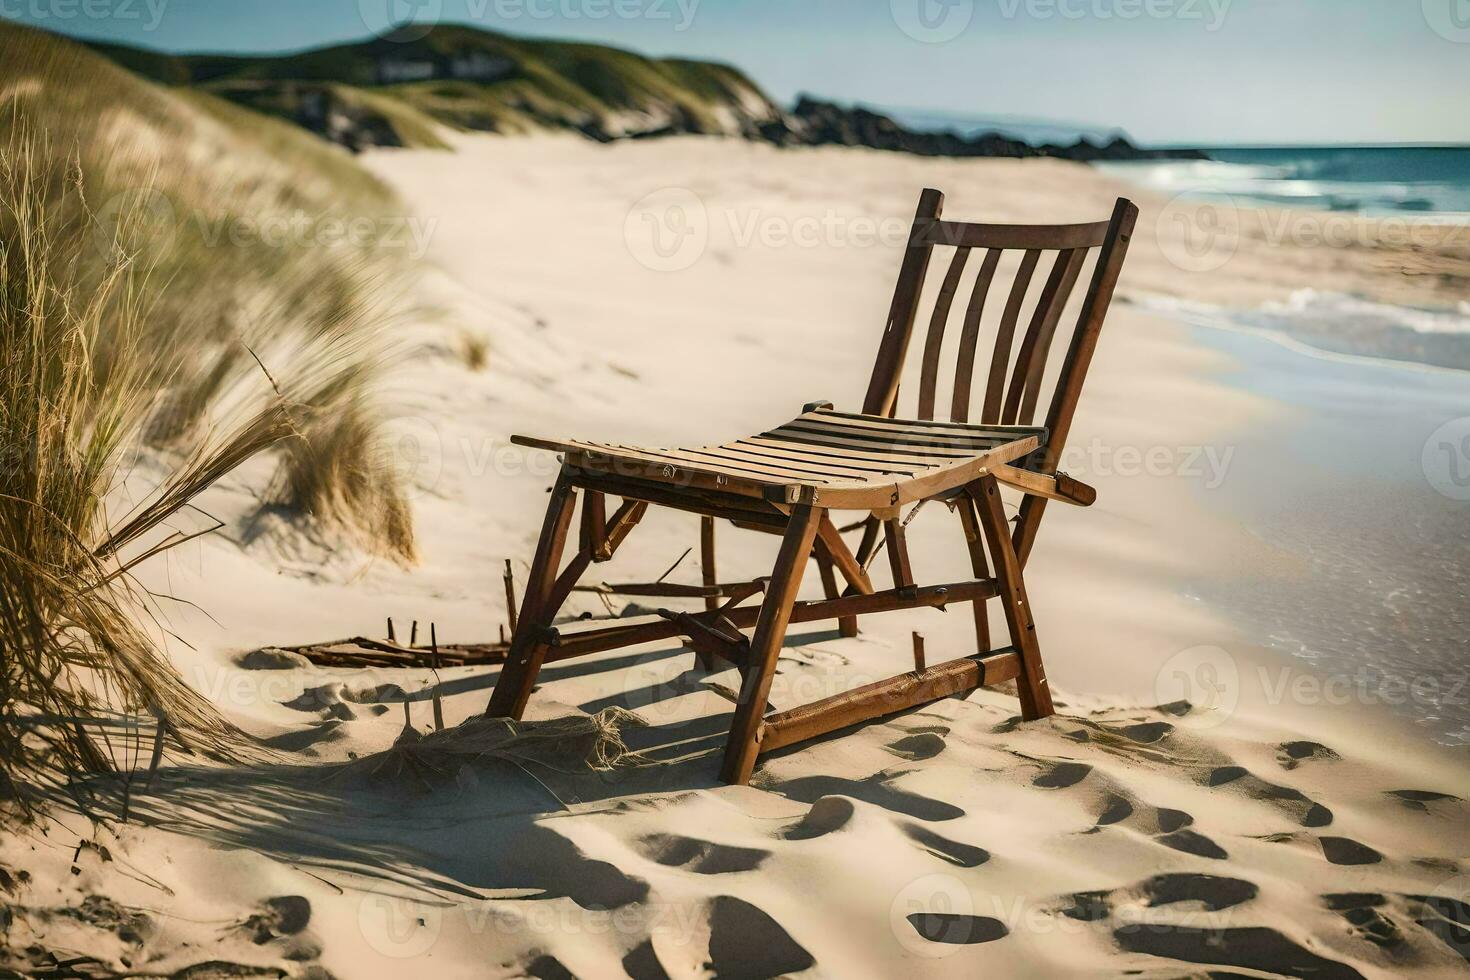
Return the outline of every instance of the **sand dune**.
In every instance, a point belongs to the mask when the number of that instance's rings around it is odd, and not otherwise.
[[[454,153],[383,153],[368,159],[434,227],[431,254],[442,270],[427,287],[451,318],[422,328],[426,345],[468,328],[489,340],[489,367],[477,374],[445,356],[418,357],[399,371],[424,564],[412,571],[304,550],[286,559],[266,542],[205,541],[167,569],[170,590],[206,606],[219,625],[183,611],[175,624],[201,648],[178,656],[187,676],[281,753],[270,763],[227,772],[174,759],[162,794],[137,798],[134,823],[97,830],[80,821],[0,843],[0,867],[29,870],[31,885],[7,937],[13,949],[85,950],[116,967],[167,973],[213,959],[306,975],[563,976],[1454,976],[1470,957],[1470,771],[1465,754],[1435,747],[1377,706],[1280,697],[1275,681],[1303,676],[1192,596],[1202,577],[1293,574],[1289,555],[1246,534],[1211,506],[1207,450],[1228,450],[1243,427],[1277,424],[1283,408],[1225,384],[1232,364],[1177,325],[1126,303],[1114,308],[1072,441],[1101,449],[1073,468],[1101,492],[1094,509],[1050,513],[1028,575],[1059,714],[1028,724],[1004,690],[949,700],[764,759],[750,788],[715,781],[735,672],[703,673],[681,646],[658,644],[548,666],[528,715],[540,720],[628,707],[647,723],[623,732],[643,761],[608,774],[463,758],[422,785],[336,778],[342,765],[386,750],[410,717],[427,730],[431,671],[317,669],[257,648],[379,630],[384,616],[437,622],[441,641],[488,639],[504,619],[499,563],[529,556],[551,470],[544,461],[505,450],[511,432],[677,442],[718,440],[778,421],[817,397],[850,406],[861,397],[897,263],[898,243],[858,241],[861,221],[908,216],[920,186],[943,187],[955,217],[1045,220],[1100,218],[1123,188],[1086,167],[1049,162],[936,161],[844,149],[796,152],[698,138],[600,147],[571,139],[475,140]],[[1435,274],[1405,278],[1382,249],[1270,249],[1246,235],[1230,263],[1206,273],[1179,268],[1169,226],[1147,225],[1125,277],[1127,291],[1249,304],[1309,285],[1432,304],[1467,272],[1454,248],[1402,256]],[[867,619],[861,638],[796,627],[783,653],[772,702],[783,709],[904,668],[911,630],[926,633],[932,663],[974,641],[968,616],[925,612]],[[704,208],[701,253],[679,270],[641,249],[640,200],[673,191]],[[696,540],[693,518],[651,518],[607,578],[652,579]],[[967,569],[954,518],[936,506],[913,521],[911,549],[936,574]],[[450,726],[482,712],[497,671],[454,667],[437,676]],[[730,578],[768,570],[772,544],[764,536],[721,532]],[[243,521],[253,474],[244,474],[205,507]],[[1161,473],[1120,466],[1119,448],[1168,451]],[[1196,697],[1201,665],[1230,672],[1215,705]],[[814,222],[815,245],[776,241]],[[577,595],[568,614],[603,610],[596,597]],[[1146,222],[1169,202],[1141,199]]]

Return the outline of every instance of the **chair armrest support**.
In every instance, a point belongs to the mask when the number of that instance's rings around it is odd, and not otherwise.
[[[1095,502],[1097,494],[1094,488],[1061,472],[1054,475],[1043,474],[1021,469],[1007,464],[991,467],[992,473],[998,482],[1020,490],[1028,494],[1083,507],[1091,506]]]

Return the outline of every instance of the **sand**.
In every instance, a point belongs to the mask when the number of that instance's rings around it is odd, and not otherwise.
[[[173,556],[150,582],[209,611],[178,605],[169,624],[197,648],[177,650],[179,666],[235,720],[280,750],[270,765],[222,772],[172,758],[163,794],[137,797],[132,822],[100,828],[74,817],[0,843],[0,867],[29,872],[7,943],[84,952],[120,968],[166,973],[211,959],[334,976],[1184,976],[1451,976],[1466,969],[1470,882],[1470,762],[1350,691],[1344,703],[1196,597],[1199,581],[1293,574],[1293,557],[1228,520],[1211,497],[1243,432],[1279,423],[1287,409],[1228,383],[1236,364],[1139,301],[1155,295],[1248,306],[1308,287],[1432,305],[1465,288],[1468,258],[1449,236],[1424,249],[1276,244],[1244,232],[1214,269],[1180,244],[1179,205],[1137,194],[1144,215],[1071,440],[1068,468],[1100,490],[1093,509],[1051,508],[1027,576],[1059,714],[1021,724],[1015,698],[996,690],[942,702],[763,760],[750,787],[722,787],[715,778],[735,672],[700,673],[690,652],[670,642],[547,667],[527,717],[545,720],[626,706],[648,723],[625,734],[658,763],[604,775],[484,760],[457,763],[430,790],[325,777],[325,767],[385,750],[403,728],[403,691],[418,729],[429,729],[431,671],[326,670],[250,651],[433,621],[443,642],[492,639],[505,617],[500,565],[509,556],[524,575],[555,461],[507,446],[511,432],[671,444],[718,441],[784,420],[810,400],[860,402],[918,188],[944,188],[951,217],[1046,221],[1102,218],[1124,187],[1086,167],[1058,162],[935,161],[844,148],[794,151],[696,138],[599,146],[569,138],[470,139],[453,153],[381,152],[365,158],[432,229],[424,301],[444,312],[412,330],[393,396],[405,415],[394,450],[414,484],[422,563],[411,570],[318,546],[276,526],[244,533],[265,468],[241,471],[204,504],[232,527]],[[970,617],[958,609],[873,616],[855,640],[818,625],[792,629],[771,700],[782,709],[905,669],[911,630],[926,633],[930,662],[973,651]],[[694,517],[662,513],[645,521],[604,580],[650,580],[698,540]],[[916,565],[937,580],[967,572],[954,518],[935,505],[909,526]],[[480,714],[498,672],[462,667],[438,672],[448,725]],[[768,572],[772,539],[721,529],[722,580]],[[489,345],[486,367],[472,371],[454,353],[466,332]],[[1238,228],[1271,227],[1277,215],[1242,211]],[[597,598],[577,595],[567,612],[601,612]],[[693,554],[672,575],[697,581]]]

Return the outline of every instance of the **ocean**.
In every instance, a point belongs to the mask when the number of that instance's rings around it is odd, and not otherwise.
[[[1103,170],[1164,193],[1188,191],[1205,196],[1230,197],[1238,202],[1378,215],[1399,215],[1470,221],[1470,146],[1421,147],[1413,146],[1369,147],[1285,147],[1281,148],[1204,147],[1210,161],[1155,161],[1099,164]]]
[[[1289,556],[1296,574],[1245,575],[1230,581],[1198,582],[1198,594],[1274,649],[1311,666],[1348,703],[1381,705],[1410,720],[1443,745],[1470,746],[1470,429],[1470,295],[1443,309],[1417,309],[1313,289],[1306,284],[1291,297],[1254,308],[1224,308],[1159,297],[1139,301],[1193,327],[1202,342],[1228,352],[1237,366],[1225,380],[1288,406],[1286,416],[1273,426],[1239,435],[1231,478],[1208,503],[1234,516],[1249,533]],[[1103,165],[1110,172],[1158,191],[1227,198],[1240,205],[1302,208],[1425,221],[1470,223],[1470,148],[1344,148],[1207,150],[1215,160]]]
[[[1327,211],[1401,222],[1470,225],[1470,147],[1343,147],[1287,148],[1203,148],[1213,159],[1206,161],[1156,161],[1098,164],[1106,172],[1164,195],[1187,194],[1193,199],[1217,199],[1238,205]],[[1382,304],[1363,297],[1319,291],[1305,286],[1289,298],[1253,309],[1184,309],[1179,311],[1195,323],[1209,318],[1252,331],[1268,331],[1326,352],[1470,370],[1470,294],[1435,310]],[[1470,251],[1470,230],[1458,235]]]

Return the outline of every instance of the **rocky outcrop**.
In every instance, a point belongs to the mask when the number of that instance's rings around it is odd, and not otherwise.
[[[997,133],[966,137],[952,131],[924,132],[911,130],[887,116],[859,106],[849,108],[803,96],[789,114],[777,121],[759,127],[760,137],[783,146],[830,145],[858,146],[926,156],[1028,158],[1051,157],[1085,162],[1160,159],[1208,159],[1202,152],[1190,150],[1148,150],[1137,147],[1120,136],[1102,146],[1085,139],[1068,146],[1048,144],[1038,146]]]

